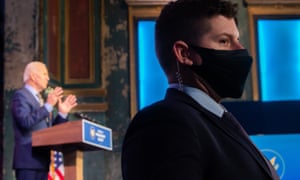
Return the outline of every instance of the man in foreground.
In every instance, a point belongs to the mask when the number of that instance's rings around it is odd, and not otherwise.
[[[242,94],[245,82],[251,67],[252,59],[248,52],[239,42],[239,32],[237,26],[237,4],[224,0],[180,0],[166,4],[156,22],[155,32],[156,52],[161,66],[167,76],[169,84],[165,99],[147,107],[138,112],[129,125],[124,141],[122,152],[122,172],[124,180],[218,180],[222,179],[231,180],[278,180],[279,178],[272,166],[251,141],[247,134],[235,118],[220,104],[221,100],[228,97],[233,98],[239,98]]]

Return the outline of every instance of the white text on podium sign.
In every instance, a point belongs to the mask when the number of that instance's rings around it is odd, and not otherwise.
[[[95,123],[85,120],[82,121],[83,125],[83,142],[84,142],[88,144],[108,150],[112,150],[112,131],[111,129]]]

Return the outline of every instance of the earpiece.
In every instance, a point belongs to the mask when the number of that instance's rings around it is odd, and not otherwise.
[[[182,92],[183,88],[183,82],[182,77],[180,73],[180,69],[178,61],[177,62],[177,68],[176,77],[178,82],[179,90],[181,90]]]

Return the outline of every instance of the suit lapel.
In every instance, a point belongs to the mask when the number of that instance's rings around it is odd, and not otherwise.
[[[30,91],[25,88],[23,88],[25,93],[25,95],[30,102],[32,104],[37,107],[40,107],[40,104],[39,103]]]
[[[199,105],[200,107],[196,108],[198,109],[204,113],[205,113],[207,117],[211,120],[212,120],[212,123],[219,127],[221,129],[222,129],[225,134],[234,140],[252,156],[271,178],[272,176],[271,171],[267,163],[265,158],[252,142],[249,138],[247,134],[243,134],[245,133],[238,129],[242,126],[240,124],[238,128],[237,126],[233,124],[232,120],[231,120],[227,118],[221,118],[217,117],[204,109]]]
[[[40,103],[39,103],[31,92],[25,88],[22,88],[25,90],[23,91],[27,99],[34,108],[36,109],[40,108]],[[51,126],[49,124],[49,122],[48,124],[46,120],[44,121],[40,121],[40,123],[39,123],[33,128],[37,130],[43,128]],[[49,117],[45,117],[48,118],[49,120]]]
[[[267,163],[265,158],[264,157],[254,144],[253,144],[248,135],[242,128],[240,124],[234,119],[229,118],[231,117],[225,117],[218,121],[220,121],[224,124],[223,127],[224,127],[224,131],[239,143],[242,147],[246,149],[249,153],[261,166],[272,178],[272,175],[270,174],[270,170]]]

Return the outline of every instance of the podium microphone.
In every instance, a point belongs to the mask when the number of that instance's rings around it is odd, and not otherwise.
[[[87,120],[92,122],[96,122],[96,120],[83,113],[81,113],[75,112],[74,115],[79,118]]]

